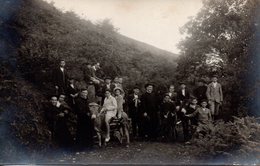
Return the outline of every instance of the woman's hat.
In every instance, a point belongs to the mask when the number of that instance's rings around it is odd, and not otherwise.
[[[120,93],[124,92],[123,91],[120,87],[116,87],[115,89],[114,87],[114,93],[116,90],[120,90]]]
[[[89,106],[95,106],[99,107],[99,105],[97,104],[98,103],[93,102],[89,103]]]

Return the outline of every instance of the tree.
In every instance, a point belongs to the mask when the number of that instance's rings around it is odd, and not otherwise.
[[[255,33],[254,24],[255,12],[260,1],[255,0],[221,0],[217,1],[213,0],[204,0],[202,9],[201,10],[196,17],[192,18],[180,31],[187,36],[184,40],[179,43],[179,47],[181,50],[181,55],[179,59],[177,68],[178,74],[175,76],[180,79],[185,79],[191,82],[193,82],[206,75],[209,76],[214,73],[219,75],[224,86],[227,98],[230,98],[227,103],[231,103],[230,107],[236,109],[242,106],[236,103],[245,103],[246,98],[244,98],[247,92],[243,90],[245,86],[245,79],[243,79],[248,70],[250,56],[254,56],[250,54],[249,55],[250,43]]]

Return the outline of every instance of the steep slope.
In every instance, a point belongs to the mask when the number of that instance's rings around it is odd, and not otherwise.
[[[38,0],[23,1],[23,6],[17,18],[18,31],[20,31],[23,42],[21,46],[19,60],[20,68],[26,76],[32,78],[39,71],[45,70],[50,71],[57,62],[58,59],[62,58],[68,61],[69,69],[75,73],[81,73],[81,68],[85,62],[100,62],[105,75],[113,76],[120,75],[125,77],[129,86],[136,83],[141,84],[150,81],[158,82],[158,85],[165,85],[169,83],[176,65],[174,61],[176,56],[168,52],[123,36],[117,33],[95,25],[88,21],[80,19],[72,13],[66,13],[64,14],[45,2]],[[82,74],[78,74],[78,80],[83,78]]]
[[[173,73],[175,69],[175,55],[163,50],[161,50],[147,44],[133,40],[117,33],[95,25],[88,21],[79,19],[72,13],[63,13],[54,8],[53,6],[40,0],[11,0],[3,2],[1,7],[0,18],[0,43],[0,64],[1,68],[0,73],[0,131],[3,131],[0,138],[1,146],[0,158],[3,159],[9,156],[19,156],[25,154],[20,145],[28,147],[44,149],[52,144],[46,122],[44,118],[44,104],[48,99],[48,90],[52,85],[50,79],[50,74],[60,58],[66,59],[70,75],[74,75],[80,83],[83,77],[83,67],[85,62],[100,62],[104,71],[103,75],[113,76],[118,75],[124,76],[126,80],[125,86],[129,88],[136,84],[142,85],[148,81],[152,81],[163,87],[169,83],[173,77]],[[19,151],[20,154],[14,154]]]

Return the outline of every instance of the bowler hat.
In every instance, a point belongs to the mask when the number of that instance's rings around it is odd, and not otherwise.
[[[146,83],[148,84],[145,84],[145,88],[147,88],[149,86],[153,86],[154,88],[154,84],[150,83]]]

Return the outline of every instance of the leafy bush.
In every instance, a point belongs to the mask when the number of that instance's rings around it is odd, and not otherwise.
[[[251,117],[246,117],[242,118],[232,117],[234,118],[233,122],[226,122],[221,121],[217,122],[214,126],[214,130],[212,133],[208,134],[203,137],[196,137],[191,140],[192,145],[190,146],[195,146],[194,154],[196,154],[198,158],[204,158],[208,160],[216,158],[225,158],[231,161],[236,161],[240,163],[252,159],[252,163],[256,162],[259,157],[260,153],[260,125],[255,118]]]

